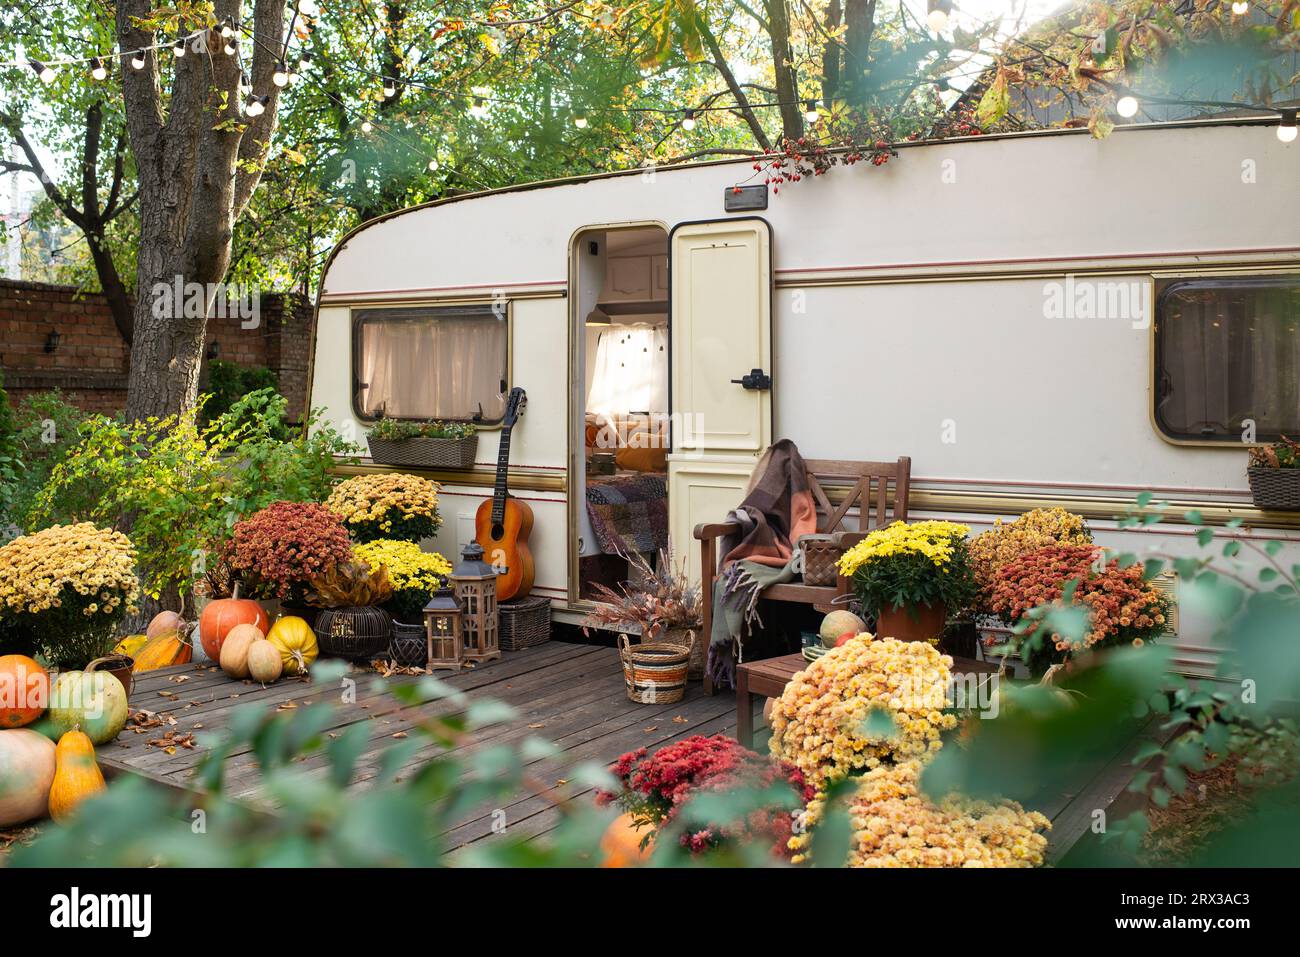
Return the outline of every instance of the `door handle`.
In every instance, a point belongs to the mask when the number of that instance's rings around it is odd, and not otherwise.
[[[734,384],[740,384],[745,390],[770,390],[772,386],[772,378],[761,369],[755,368],[741,378],[729,380]]]

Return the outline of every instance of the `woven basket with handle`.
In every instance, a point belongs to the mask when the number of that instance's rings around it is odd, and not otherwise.
[[[812,534],[799,537],[798,544],[803,550],[803,583],[810,586],[828,586],[835,585],[838,579],[838,562],[842,552],[834,536],[827,534]]]
[[[665,704],[679,701],[684,697],[689,664],[690,650],[688,646],[666,642],[654,642],[632,646],[626,634],[618,637],[619,649],[624,671],[626,691],[630,700],[644,704]]]

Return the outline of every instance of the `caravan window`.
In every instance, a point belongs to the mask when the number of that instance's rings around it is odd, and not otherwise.
[[[454,306],[369,309],[354,311],[354,382],[357,412],[363,418],[470,420],[491,423],[503,419],[508,382],[507,310],[501,305]]]
[[[1171,282],[1159,295],[1156,312],[1154,397],[1156,426],[1174,440],[1240,442],[1250,438],[1252,422],[1254,438],[1261,441],[1300,434],[1300,276],[1252,279],[1203,279]]]

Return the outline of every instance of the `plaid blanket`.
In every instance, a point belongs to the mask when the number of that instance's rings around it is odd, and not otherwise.
[[[634,552],[654,554],[668,547],[668,518],[666,480],[662,475],[632,474],[589,480],[586,490],[586,505],[598,546],[604,554],[625,556]]]
[[[791,581],[800,573],[794,544],[800,536],[816,532],[817,519],[815,502],[807,480],[805,463],[794,443],[785,438],[772,445],[756,465],[742,504],[728,514],[726,521],[738,525],[740,530],[721,539],[722,567],[712,598],[714,603],[709,655],[709,670],[715,683],[726,686],[734,683],[735,650],[739,653],[745,632],[761,622],[757,609],[759,595],[769,585]]]

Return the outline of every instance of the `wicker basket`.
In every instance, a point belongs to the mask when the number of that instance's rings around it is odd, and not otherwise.
[[[313,629],[322,655],[356,660],[367,660],[388,652],[392,630],[392,620],[386,611],[374,606],[355,606],[322,610]]]
[[[634,646],[630,645],[627,635],[620,635],[618,640],[628,698],[634,702],[644,704],[670,704],[681,700],[684,696],[687,678],[690,650],[687,646],[665,642],[655,642]]]
[[[701,628],[689,629],[685,627],[666,630],[658,640],[670,644],[684,645],[690,649],[688,680],[694,681],[703,679],[706,664],[708,641]]]
[[[397,665],[405,667],[424,667],[428,660],[427,636],[425,626],[401,623],[394,620],[392,624],[392,635],[389,645],[389,656]]]
[[[516,651],[535,646],[549,640],[551,631],[551,602],[547,597],[535,596],[498,603],[499,616],[499,645],[505,651]]]
[[[1259,466],[1250,466],[1247,471],[1254,504],[1259,509],[1277,511],[1300,511],[1300,469],[1281,469]]]
[[[811,586],[831,586],[837,583],[839,573],[837,563],[842,553],[834,536],[827,534],[802,535],[797,542],[803,551],[803,584]]]
[[[372,460],[377,464],[384,464],[439,469],[470,469],[474,467],[478,443],[476,435],[461,438],[438,438],[420,437],[398,440],[367,438]]]

